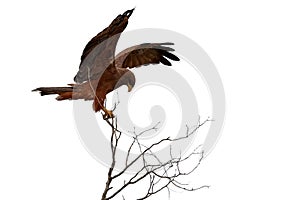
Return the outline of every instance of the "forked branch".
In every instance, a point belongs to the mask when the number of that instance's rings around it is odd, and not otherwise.
[[[134,132],[134,136],[132,137],[132,141],[129,145],[125,160],[124,167],[121,171],[115,173],[116,155],[116,151],[122,135],[122,131],[118,130],[116,118],[105,120],[110,127],[112,132],[110,141],[111,147],[112,161],[109,169],[105,188],[101,200],[108,200],[112,199],[118,195],[131,185],[137,184],[148,179],[148,185],[143,196],[138,198],[138,200],[143,200],[166,189],[170,198],[170,191],[171,187],[187,191],[195,191],[203,188],[207,188],[210,186],[204,185],[205,186],[192,187],[188,184],[183,182],[179,177],[190,176],[199,166],[204,157],[204,153],[201,149],[201,145],[199,145],[190,153],[184,156],[180,155],[175,156],[172,149],[172,143],[175,142],[187,139],[197,132],[200,127],[212,120],[208,118],[202,122],[199,119],[197,125],[193,127],[186,126],[186,134],[181,137],[172,139],[171,137],[164,138],[148,146],[142,144],[140,137],[147,132],[153,130],[157,131],[159,123],[158,123],[153,127],[138,133]],[[142,162],[141,166],[131,177],[124,181],[122,185],[112,191],[112,182],[117,180],[128,171],[130,167],[138,162]],[[169,147],[169,159],[163,160],[156,155],[153,150],[154,148],[167,142],[171,143]],[[183,169],[182,166],[185,162],[190,162],[192,161],[196,161],[190,169]],[[135,146],[139,152],[135,158],[129,160],[130,154]],[[126,199],[125,198],[122,194],[122,199]]]

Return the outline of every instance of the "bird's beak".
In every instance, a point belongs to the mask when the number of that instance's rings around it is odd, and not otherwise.
[[[128,92],[131,92],[133,87],[133,86],[129,84],[127,84],[128,90]]]

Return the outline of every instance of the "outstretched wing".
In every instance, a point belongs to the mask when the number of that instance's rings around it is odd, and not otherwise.
[[[95,76],[100,73],[102,73],[107,68],[114,58],[115,51],[116,45],[121,34],[125,29],[128,23],[128,20],[132,13],[134,9],[125,12],[121,15],[119,15],[113,20],[109,26],[99,33],[88,42],[83,51],[81,58],[81,62],[79,68],[79,70],[73,80],[77,83],[81,83],[88,80],[90,78]]]
[[[170,53],[174,51],[174,49],[168,46],[173,45],[175,45],[172,43],[143,43],[145,44],[138,45],[128,48],[121,52],[117,55],[115,63],[116,63],[116,67],[123,68],[130,68],[139,67],[145,65],[153,64],[157,64],[161,63],[165,65],[170,66],[172,65],[170,61],[168,59],[176,61],[179,61],[180,59],[172,53]]]

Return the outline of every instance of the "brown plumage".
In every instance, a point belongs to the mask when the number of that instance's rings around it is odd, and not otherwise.
[[[75,84],[70,84],[70,87],[40,87],[32,91],[39,91],[41,95],[58,94],[57,100],[75,99],[93,100],[93,108],[95,112],[102,110],[104,111],[104,117],[113,117],[112,111],[107,110],[104,105],[106,99],[106,95],[115,89],[123,85],[127,85],[129,93],[135,84],[135,75],[128,69],[145,65],[161,63],[168,66],[171,66],[169,59],[176,61],[180,60],[178,57],[171,53],[175,49],[168,47],[174,43],[147,43],[138,45],[125,49],[116,56],[115,55],[115,49],[120,35],[125,29],[128,23],[128,20],[134,9],[125,12],[114,19],[109,26],[99,33],[88,42],[83,51],[81,58],[81,62],[79,66],[79,70],[74,78]]]

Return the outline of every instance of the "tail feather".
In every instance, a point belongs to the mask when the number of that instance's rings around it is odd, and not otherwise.
[[[33,90],[31,91],[39,91],[41,95],[42,96],[47,95],[58,94],[57,100],[61,100],[70,99],[72,98],[73,87],[40,87]]]

